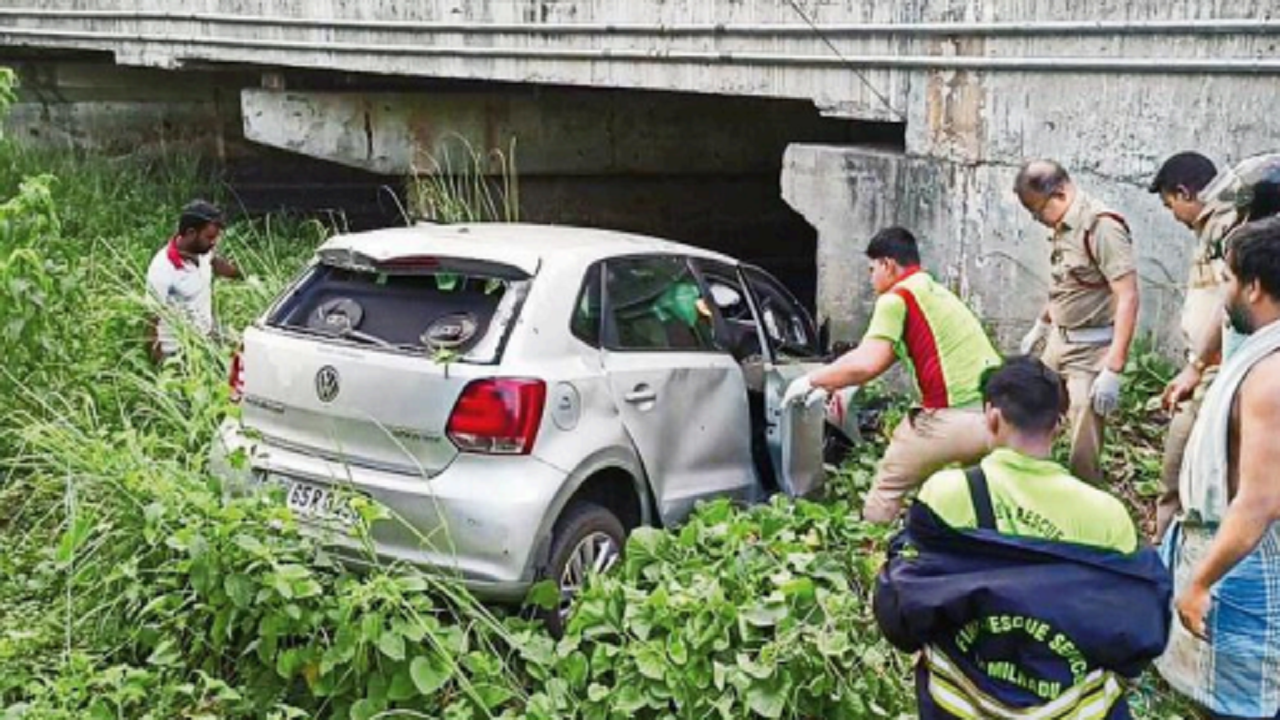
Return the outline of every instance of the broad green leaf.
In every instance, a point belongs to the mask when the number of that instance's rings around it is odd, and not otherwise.
[[[687,646],[682,638],[678,635],[672,635],[668,637],[667,646],[667,653],[673,663],[678,666],[684,666],[688,661],[689,655]]]
[[[777,680],[758,681],[751,684],[747,691],[747,699],[748,705],[753,712],[766,718],[781,718],[786,705],[786,690],[785,683]]]
[[[406,620],[398,619],[392,622],[392,631],[403,636],[408,641],[414,643],[420,643],[426,637],[428,630],[424,623],[416,620]]]
[[[403,660],[405,657],[405,642],[403,637],[399,634],[393,631],[389,631],[383,633],[379,639],[377,645],[382,654],[393,660]]]
[[[418,692],[410,673],[409,665],[400,665],[394,672],[387,691],[387,698],[392,702],[402,702],[415,696]]]
[[[652,644],[644,644],[634,652],[637,670],[644,676],[654,680],[663,680],[665,676],[665,662],[664,653]]]
[[[525,604],[534,607],[549,611],[558,608],[561,599],[559,587],[553,580],[545,579],[533,585],[529,590],[525,599]]]
[[[365,698],[358,701],[353,704],[350,711],[350,716],[351,720],[370,720],[381,712],[386,709],[385,704],[369,698]]]
[[[847,633],[839,630],[824,630],[818,634],[816,644],[819,652],[828,657],[835,657],[844,654],[851,646]]]
[[[509,689],[493,683],[481,683],[473,686],[472,690],[486,710],[492,711],[514,698],[515,694]]]
[[[589,669],[586,657],[581,652],[575,652],[562,660],[559,667],[560,673],[573,689],[580,689],[586,685]]]
[[[772,627],[788,615],[788,610],[785,604],[779,603],[757,603],[741,613],[742,619],[756,627]]]
[[[255,583],[246,575],[237,573],[226,576],[224,583],[224,590],[235,606],[242,609],[248,608],[252,605],[256,587]]]
[[[429,696],[440,688],[449,680],[452,671],[447,662],[436,653],[428,655],[415,657],[410,666],[410,672],[414,685],[422,695]]]

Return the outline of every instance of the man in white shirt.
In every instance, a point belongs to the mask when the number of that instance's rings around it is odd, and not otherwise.
[[[214,275],[230,279],[240,279],[241,273],[233,263],[213,253],[224,225],[223,214],[217,207],[203,200],[195,200],[184,207],[179,220],[177,233],[154,255],[147,272],[147,286],[150,293],[169,310],[153,318],[148,328],[148,348],[153,361],[158,363],[178,352],[179,346],[175,330],[171,325],[175,317],[182,318],[203,335],[213,337],[216,333],[212,302],[212,279]]]

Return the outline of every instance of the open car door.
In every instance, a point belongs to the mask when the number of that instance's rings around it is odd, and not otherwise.
[[[810,497],[820,494],[825,479],[824,448],[827,406],[818,396],[784,409],[780,402],[790,382],[820,365],[818,341],[811,318],[794,296],[774,278],[762,270],[748,265],[742,267],[742,275],[751,292],[756,326],[760,332],[768,361],[764,366],[766,442],[778,488],[792,497]]]
[[[821,394],[814,394],[804,402],[795,403],[785,409],[781,407],[782,398],[790,381],[805,373],[809,369],[801,365],[773,365],[766,373],[767,413],[770,421],[768,444],[779,488],[791,497],[812,497],[820,493],[825,479],[823,451],[826,416],[826,405]]]

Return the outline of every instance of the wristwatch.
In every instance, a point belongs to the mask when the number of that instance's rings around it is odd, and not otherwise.
[[[1189,350],[1187,354],[1187,362],[1199,373],[1203,373],[1208,365],[1195,351]]]

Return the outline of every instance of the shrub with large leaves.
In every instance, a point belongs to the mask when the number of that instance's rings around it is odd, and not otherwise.
[[[722,717],[891,717],[912,711],[907,658],[894,652],[880,637],[870,612],[869,590],[881,556],[872,550],[884,532],[858,521],[843,503],[827,505],[778,499],[746,510],[721,500],[703,506],[676,532],[639,529],[628,543],[626,560],[617,573],[597,580],[582,596],[564,637],[550,653],[554,679],[531,699],[530,717]]]

